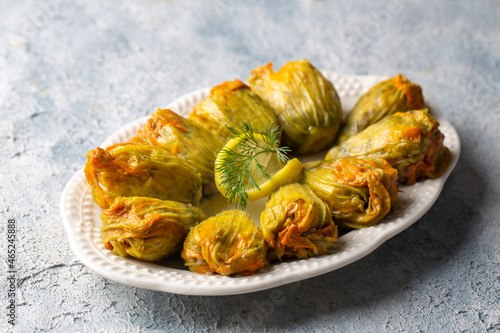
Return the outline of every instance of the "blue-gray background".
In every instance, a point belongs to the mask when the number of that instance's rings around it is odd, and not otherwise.
[[[8,1],[0,1],[0,264],[1,268],[0,309],[6,309],[6,220],[17,220],[18,252],[17,324],[14,329],[7,323],[6,310],[0,310],[0,331],[81,331],[88,332],[239,331],[428,332],[483,332],[500,330],[500,236],[498,199],[500,190],[500,97],[500,6],[498,1],[309,1],[112,1],[82,0]],[[58,210],[62,187],[85,162],[84,155],[122,125],[149,114],[187,92],[237,78],[245,79],[252,68],[272,61],[278,69],[286,61],[307,58],[318,68],[349,74],[372,74],[386,76],[404,73],[434,99],[461,137],[463,154],[433,208],[413,226],[393,238],[365,258],[342,269],[312,279],[261,292],[227,297],[194,297],[168,294],[130,287],[104,279],[81,264],[70,250]]]

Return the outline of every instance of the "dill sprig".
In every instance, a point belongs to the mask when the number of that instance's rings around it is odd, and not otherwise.
[[[267,127],[262,138],[264,142],[256,139],[252,128],[250,124],[246,122],[242,122],[237,128],[227,127],[233,137],[239,141],[233,149],[225,147],[219,151],[219,157],[214,169],[221,180],[220,185],[226,189],[225,195],[230,203],[235,203],[237,208],[245,209],[248,201],[248,196],[245,189],[250,188],[260,190],[259,184],[257,182],[255,177],[260,178],[264,177],[269,180],[271,177],[268,173],[265,166],[260,163],[257,157],[261,155],[276,154],[280,162],[285,163],[289,160],[286,154],[291,150],[287,147],[279,147],[279,137],[280,131],[277,125]]]

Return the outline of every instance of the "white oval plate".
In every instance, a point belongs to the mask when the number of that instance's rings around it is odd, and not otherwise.
[[[104,247],[101,241],[101,225],[100,216],[102,209],[93,202],[90,189],[85,179],[83,168],[73,176],[64,189],[61,200],[61,210],[63,221],[72,249],[82,263],[104,277],[127,285],[178,294],[197,295],[228,295],[255,292],[309,278],[341,268],[367,255],[387,240],[410,226],[426,213],[437,199],[447,178],[457,163],[460,152],[460,140],[456,131],[441,115],[436,105],[425,95],[425,101],[432,113],[440,123],[440,128],[445,136],[445,145],[451,150],[453,157],[450,167],[444,175],[437,179],[423,181],[411,186],[402,186],[398,203],[380,223],[372,227],[351,231],[338,238],[338,246],[333,254],[303,260],[291,261],[270,265],[261,269],[255,275],[227,277],[215,274],[211,275],[202,275],[191,272],[184,267],[180,258],[172,258],[159,264],[143,262],[130,258],[125,258],[115,255]],[[383,78],[372,76],[347,76],[329,72],[322,73],[332,81],[341,99],[344,112],[351,109],[359,96]],[[210,87],[187,94],[174,101],[166,107],[182,115],[187,115],[192,107],[209,95]],[[112,144],[129,141],[150,117],[144,117],[125,126],[114,133],[100,146],[104,148]],[[210,216],[223,208],[228,208],[223,199],[214,199],[204,204],[205,213]],[[247,211],[255,222],[259,224],[259,217],[265,202],[265,198],[249,206]],[[313,159],[322,159],[323,153],[319,156],[308,156],[303,162]]]

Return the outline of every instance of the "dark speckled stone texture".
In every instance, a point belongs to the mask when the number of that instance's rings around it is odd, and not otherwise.
[[[500,332],[500,170],[500,7],[498,1],[309,1],[110,1],[82,0],[4,1],[0,1],[0,281],[0,331],[29,332],[231,332],[240,331],[279,332]],[[272,61],[278,67],[287,61],[307,58],[319,68],[350,74],[370,74],[391,76],[401,72],[422,86],[457,130],[462,140],[462,156],[433,208],[416,223],[363,259],[336,271],[312,279],[253,294],[223,297],[197,297],[173,295],[130,287],[104,279],[81,264],[70,250],[60,217],[59,200],[64,185],[85,162],[84,153],[98,145],[122,125],[149,114],[186,92],[237,78],[245,79],[252,68]],[[6,262],[6,220],[17,220],[17,326],[7,324]]]

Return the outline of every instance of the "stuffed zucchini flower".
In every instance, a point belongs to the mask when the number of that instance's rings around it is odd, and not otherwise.
[[[379,83],[371,88],[359,98],[353,109],[349,113],[346,118],[345,125],[341,130],[338,139],[338,143],[345,141],[350,137],[362,131],[367,127],[396,112],[401,112],[415,110],[419,110],[424,108],[424,102],[421,87],[411,82],[404,75],[400,74],[392,78]]]
[[[158,109],[139,131],[137,136],[132,139],[132,142],[138,144],[148,144],[166,149],[173,155],[177,156],[187,162],[194,170],[200,174],[204,186],[203,191],[205,195],[209,196],[217,192],[214,181],[214,163],[216,156],[216,152],[223,147],[224,143],[204,129],[189,119],[183,117],[168,109]]]
[[[326,254],[336,245],[337,237],[337,228],[334,224],[328,207],[308,186],[295,183],[283,186],[271,195],[261,216],[260,225],[268,247],[268,258],[280,260],[290,258],[302,259],[318,255]]]
[[[103,223],[102,232],[103,237],[102,241],[106,248],[121,256],[131,256],[137,259],[147,261],[158,261],[172,254],[180,252],[184,240],[190,228],[206,218],[202,210],[194,206],[177,202],[144,197],[120,197],[115,199],[110,208],[104,210],[101,217]]]
[[[149,197],[198,205],[202,194],[202,184],[200,175],[185,161],[171,154],[165,149],[149,145],[136,145],[128,143],[123,143],[110,146],[105,149],[99,148],[89,151],[86,155],[88,159],[84,169],[85,175],[95,201],[100,207],[107,208],[112,204],[116,197],[129,197],[134,196]]]
[[[310,162],[306,164],[301,182],[308,185],[327,205],[335,222],[342,227],[360,228],[373,225],[381,220],[397,202],[398,195],[397,171],[391,167],[387,161],[377,158],[344,158],[334,160]]]
[[[191,229],[185,241],[181,256],[191,271],[202,274],[214,272],[224,275],[231,275],[235,274],[250,275],[263,267],[266,261],[266,246],[261,232],[257,226],[244,212],[237,210],[231,210],[222,212],[205,220]]]
[[[256,133],[265,133],[266,129],[279,124],[272,108],[256,94],[245,84],[237,79],[231,82],[225,82],[212,88],[209,96],[193,108],[189,118],[207,130],[222,141],[226,142],[233,136],[226,126],[236,129],[242,123],[246,123],[250,125]]]
[[[283,144],[293,149],[298,154],[318,152],[332,144],[336,138],[342,121],[342,112],[340,100],[332,83],[325,78],[314,66],[305,60],[288,62],[277,72],[273,71],[272,64],[255,68],[248,79],[251,88],[274,109],[283,133]]]
[[[427,178],[437,178],[445,172],[451,161],[451,154],[448,148],[443,145],[444,135],[438,130],[439,123],[425,109],[412,111],[395,113],[368,127],[363,131],[351,137],[339,145],[330,149],[326,156],[326,160],[345,157],[375,157],[382,158],[388,161],[390,165],[398,171],[399,181],[408,185],[414,184],[417,180]]]

